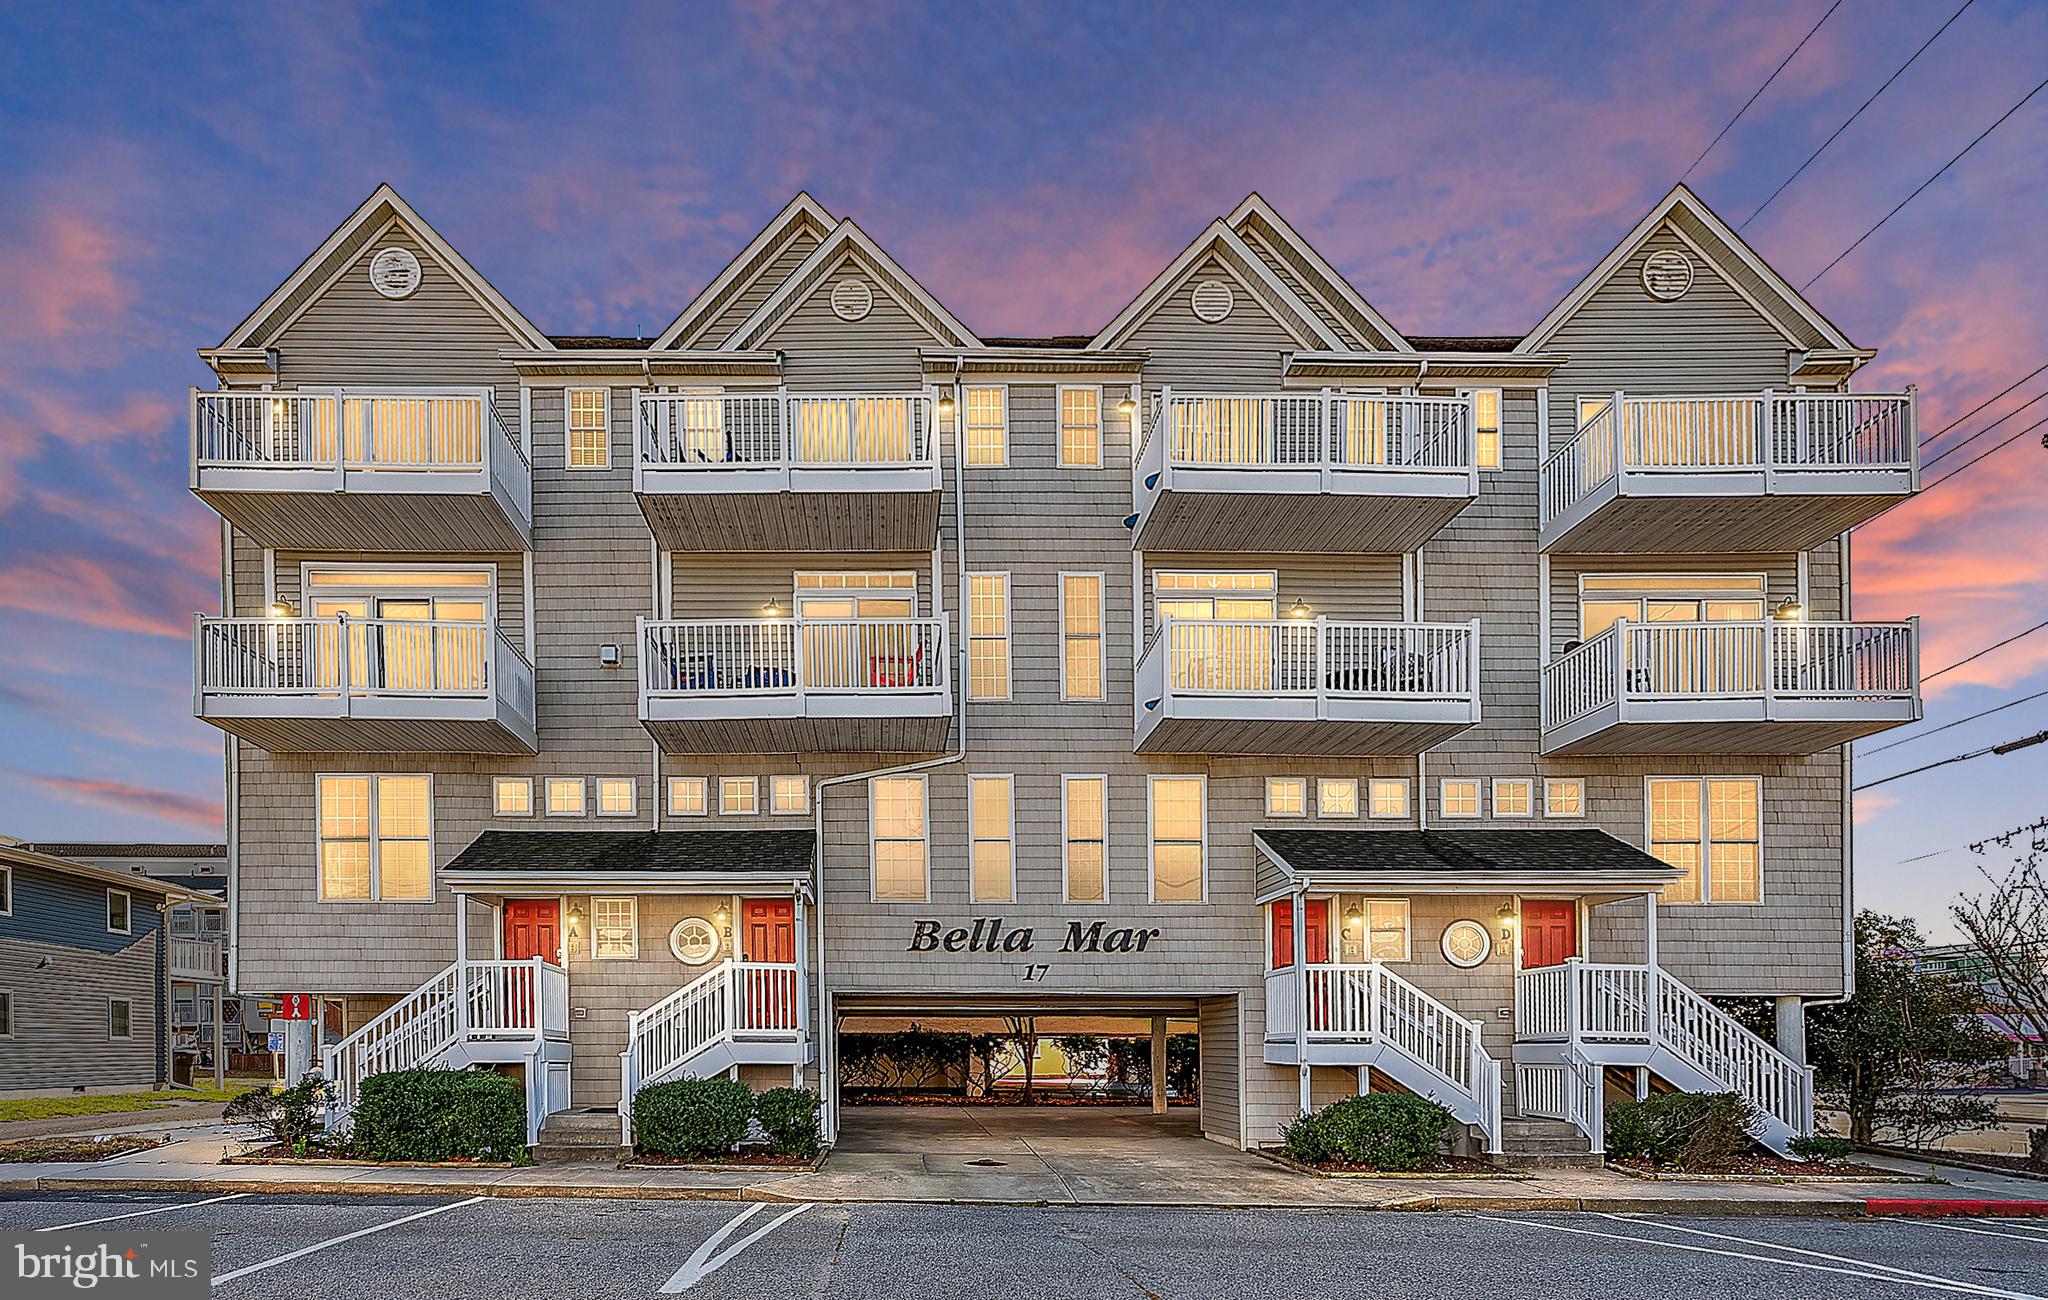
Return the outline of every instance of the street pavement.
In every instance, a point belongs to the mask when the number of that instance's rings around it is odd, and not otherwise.
[[[2048,1223],[2032,1219],[1952,1218],[1937,1220],[1682,1217],[1518,1212],[1407,1214],[1328,1209],[1260,1210],[511,1199],[297,1196],[262,1191],[242,1194],[24,1193],[0,1196],[0,1232],[51,1230],[53,1244],[78,1231],[207,1230],[213,1234],[214,1295],[226,1300],[326,1300],[333,1296],[495,1300],[686,1295],[714,1300],[798,1297],[893,1300],[956,1296],[1237,1298],[1366,1296],[1680,1298],[1984,1296],[2038,1300],[2048,1293]]]

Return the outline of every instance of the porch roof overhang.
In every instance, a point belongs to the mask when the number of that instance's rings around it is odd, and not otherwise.
[[[440,873],[442,881],[458,893],[625,889],[637,892],[731,892],[737,890],[808,891],[814,859],[814,833],[808,829],[657,831],[484,831]]]
[[[1568,359],[1564,356],[1477,351],[1385,352],[1338,352],[1302,350],[1286,355],[1284,378],[1292,384],[1319,381],[1416,384],[1468,382],[1539,386]]]
[[[967,349],[924,348],[920,350],[922,372],[930,380],[950,380],[955,374],[987,379],[1003,377],[1028,379],[1048,376],[1081,379],[1097,376],[1117,381],[1139,378],[1150,352],[1143,350],[1121,350],[1038,347],[1034,346]]]
[[[1254,833],[1254,847],[1282,871],[1284,885],[1263,891],[1255,901],[1263,905],[1298,889],[1379,891],[1394,890],[1415,893],[1480,893],[1535,889],[1576,894],[1655,893],[1682,876],[1678,869],[1598,829],[1462,830],[1317,830],[1268,828]]]
[[[644,348],[585,348],[537,350],[501,350],[499,357],[513,366],[525,383],[545,385],[551,378],[636,377],[649,384],[695,380],[707,382],[773,383],[781,379],[781,357],[774,351],[685,351]]]

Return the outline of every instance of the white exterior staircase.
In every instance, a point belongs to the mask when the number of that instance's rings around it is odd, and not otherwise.
[[[1449,1109],[1456,1120],[1478,1128],[1491,1152],[1501,1151],[1501,1076],[1499,1063],[1484,1049],[1482,1024],[1465,1017],[1379,963],[1309,963],[1299,977],[1292,966],[1269,972],[1266,983],[1267,1035],[1264,1056],[1267,1063],[1289,1065],[1307,1064],[1374,1068],[1411,1091]],[[1304,998],[1309,1011],[1305,1025],[1297,1014]]]
[[[330,1087],[325,1127],[331,1132],[348,1127],[366,1079],[379,1074],[426,1067],[460,1068],[477,1063],[519,1063],[525,1067],[528,1144],[534,1143],[547,1115],[567,1108],[569,1098],[568,987],[566,971],[539,958],[520,961],[457,961],[323,1053],[323,1073]]]
[[[1679,1090],[1690,1092],[1733,1092],[1752,1105],[1763,1121],[1757,1140],[1784,1156],[1793,1139],[1814,1132],[1812,1070],[1787,1056],[1659,966],[1594,964],[1575,958],[1558,965],[1521,972],[1516,979],[1517,1079],[1523,1113],[1573,1120],[1597,1146],[1601,1142],[1600,1069],[1607,1066],[1645,1067]]]
[[[801,1064],[808,1060],[808,992],[798,964],[726,960],[651,1006],[631,1015],[627,1049],[620,1054],[621,1091],[618,1107],[622,1144],[631,1145],[633,1101],[640,1088],[682,1077],[708,1078],[746,1064]]]

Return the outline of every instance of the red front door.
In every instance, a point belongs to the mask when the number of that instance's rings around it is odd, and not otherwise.
[[[505,960],[526,960],[537,956],[551,963],[560,961],[559,903],[553,899],[515,899],[505,901],[504,913],[503,951]]]
[[[741,906],[743,960],[749,963],[773,963],[791,967],[796,960],[794,899],[743,899]],[[743,971],[744,1004],[748,1018],[747,1029],[792,1029],[796,1027],[796,975],[793,969]]]
[[[1576,955],[1576,905],[1568,900],[1525,900],[1521,905],[1521,921],[1523,933],[1522,964],[1525,969],[1556,965]]]
[[[1327,933],[1328,899],[1310,899],[1304,905],[1305,954],[1310,965],[1328,962],[1328,938]],[[1272,969],[1288,968],[1293,962],[1293,926],[1291,905],[1283,901],[1272,907]]]

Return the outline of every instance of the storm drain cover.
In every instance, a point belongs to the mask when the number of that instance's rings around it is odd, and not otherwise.
[[[970,1165],[982,1167],[1004,1167],[1008,1162],[986,1158],[973,1160],[966,1162]]]

